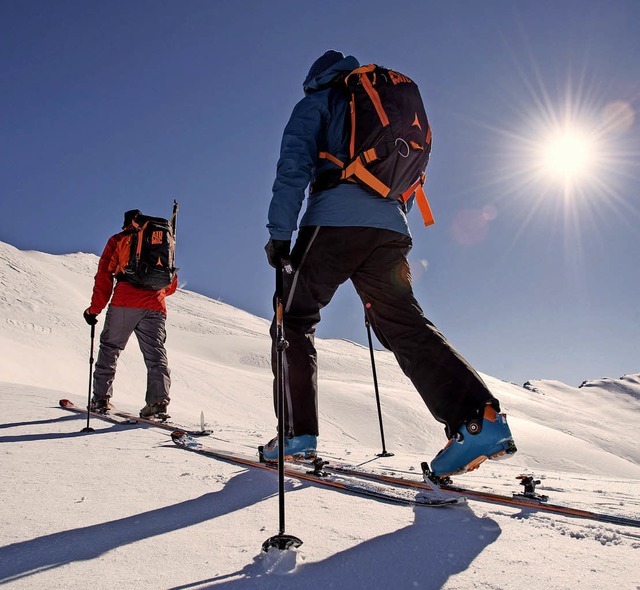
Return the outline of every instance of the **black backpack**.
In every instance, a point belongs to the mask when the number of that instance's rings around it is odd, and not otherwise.
[[[174,208],[171,220],[139,214],[132,221],[133,229],[123,232],[121,241],[117,248],[117,254],[116,275],[119,280],[123,280],[140,289],[160,290],[171,285],[178,269],[174,266],[175,252],[175,240],[176,218],[178,209],[177,202],[174,201]]]
[[[312,192],[326,189],[340,182],[357,182],[370,192],[385,198],[392,198],[404,203],[415,193],[417,203],[422,213],[426,225],[434,224],[434,220],[423,189],[426,167],[430,158],[432,137],[430,127],[418,87],[410,78],[397,72],[371,63],[352,71],[340,83],[345,85],[350,100],[349,143],[350,160],[346,162],[327,152],[320,152],[319,157],[330,161],[339,168],[319,175],[312,184]]]

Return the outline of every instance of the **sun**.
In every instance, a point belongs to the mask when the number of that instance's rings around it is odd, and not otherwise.
[[[484,119],[480,125],[488,132],[492,149],[482,153],[487,164],[477,188],[490,194],[491,203],[500,214],[511,214],[518,221],[513,240],[518,240],[531,228],[543,228],[555,236],[564,236],[566,259],[574,261],[583,257],[582,243],[586,236],[596,235],[601,229],[603,218],[617,223],[640,218],[640,212],[631,183],[639,183],[640,146],[633,130],[638,118],[638,111],[632,102],[611,97],[600,85],[590,86],[583,82],[574,86],[569,75],[565,84],[557,84],[552,88],[545,86],[540,76],[525,77],[523,72],[522,84],[511,93],[504,92],[505,103],[498,102],[497,119]]]
[[[555,218],[570,217],[579,225],[578,215],[590,215],[594,221],[598,219],[598,210],[604,206],[614,208],[624,217],[624,210],[633,206],[619,189],[624,180],[632,176],[638,154],[637,146],[628,132],[634,123],[635,112],[629,104],[621,101],[613,103],[597,100],[595,93],[579,94],[568,88],[565,96],[559,95],[553,100],[547,91],[542,91],[540,97],[523,97],[515,110],[516,114],[507,125],[505,119],[493,128],[499,138],[496,151],[499,170],[490,181],[497,189],[497,200],[530,210],[525,219],[531,221],[545,212]]]
[[[570,127],[555,134],[542,141],[541,166],[543,172],[564,182],[578,182],[583,179],[587,178],[596,165],[596,142],[580,129]]]

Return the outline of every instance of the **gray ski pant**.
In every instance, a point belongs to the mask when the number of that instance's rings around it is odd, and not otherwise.
[[[147,382],[145,400],[147,404],[170,401],[169,392],[171,382],[166,351],[164,344],[166,340],[166,317],[164,313],[153,310],[110,306],[107,311],[105,322],[100,338],[100,346],[94,372],[93,393],[95,398],[110,398],[113,394],[113,384],[115,377],[117,362],[120,354],[125,347],[132,333],[136,335],[147,369]]]
[[[382,345],[393,352],[402,370],[410,379],[433,416],[444,425],[447,436],[452,437],[462,423],[482,415],[487,403],[499,410],[499,404],[477,373],[425,316],[413,294],[408,256],[412,243],[411,238],[395,231],[364,227],[302,227],[290,256],[295,273],[284,277],[284,335],[289,345],[284,351],[285,418],[285,435],[318,434],[317,381],[317,355],[314,343],[315,328],[320,320],[320,310],[328,304],[339,286],[348,280],[352,282],[363,303],[371,305],[368,312],[372,329]],[[277,368],[275,344],[272,348],[272,366],[275,377]],[[271,339],[275,342],[276,324],[275,317],[271,327]],[[277,411],[277,388],[274,377],[274,403]]]

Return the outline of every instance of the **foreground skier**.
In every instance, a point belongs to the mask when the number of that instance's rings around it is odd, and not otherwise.
[[[380,342],[393,353],[405,374],[409,377],[434,417],[444,425],[449,442],[431,463],[433,473],[439,477],[476,469],[484,460],[515,452],[512,436],[499,404],[477,373],[424,315],[413,294],[408,259],[412,243],[404,208],[396,199],[378,197],[356,182],[317,183],[318,178],[328,170],[336,169],[335,161],[349,161],[349,98],[340,82],[359,65],[356,58],[334,51],[328,51],[313,64],[303,85],[305,96],[296,106],[285,129],[269,213],[268,225],[270,240],[265,248],[270,265],[279,268],[289,259],[295,272],[284,277],[284,325],[288,348],[284,349],[285,425],[285,456],[316,456],[318,429],[317,394],[317,367],[314,333],[320,318],[320,310],[329,303],[339,285],[350,279],[368,311],[372,328]],[[312,188],[294,248],[290,251],[292,233],[296,230],[299,213],[310,182]],[[263,447],[266,461],[278,461],[278,437]],[[275,319],[270,333],[275,341]],[[276,352],[272,347],[274,373]]]

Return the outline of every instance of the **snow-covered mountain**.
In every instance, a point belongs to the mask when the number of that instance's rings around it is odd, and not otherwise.
[[[13,588],[111,588],[114,583],[130,588],[203,588],[223,586],[278,588],[545,588],[640,588],[639,535],[635,529],[474,502],[464,507],[417,510],[377,503],[292,481],[287,484],[287,530],[303,539],[303,547],[276,557],[259,553],[262,541],[277,532],[277,482],[274,474],[254,472],[183,452],[173,446],[164,432],[140,427],[124,428],[93,419],[94,434],[82,433],[83,420],[56,407],[61,396],[85,405],[88,391],[90,332],[81,315],[89,300],[98,257],[88,254],[53,255],[21,251],[0,241],[0,437],[4,478],[0,499],[5,545],[0,550],[0,580]],[[578,389],[555,381],[530,381],[523,387],[483,375],[506,412],[520,452],[507,462],[491,462],[458,482],[507,494],[517,489],[516,475],[532,471],[543,481],[539,489],[554,501],[605,512],[640,517],[640,450],[634,435],[640,428],[640,374],[585,382]],[[217,443],[249,450],[275,435],[269,360],[268,321],[189,291],[180,290],[168,300],[168,349],[173,382],[171,412],[177,423],[197,424],[203,411]],[[381,446],[368,349],[347,341],[318,340],[320,374],[321,452],[358,463],[372,459]],[[387,448],[396,456],[377,460],[382,468],[418,473],[420,460],[430,460],[445,442],[443,433],[389,353],[378,350],[376,358]],[[144,403],[145,369],[134,337],[120,359],[113,401],[124,409],[135,411]]]

